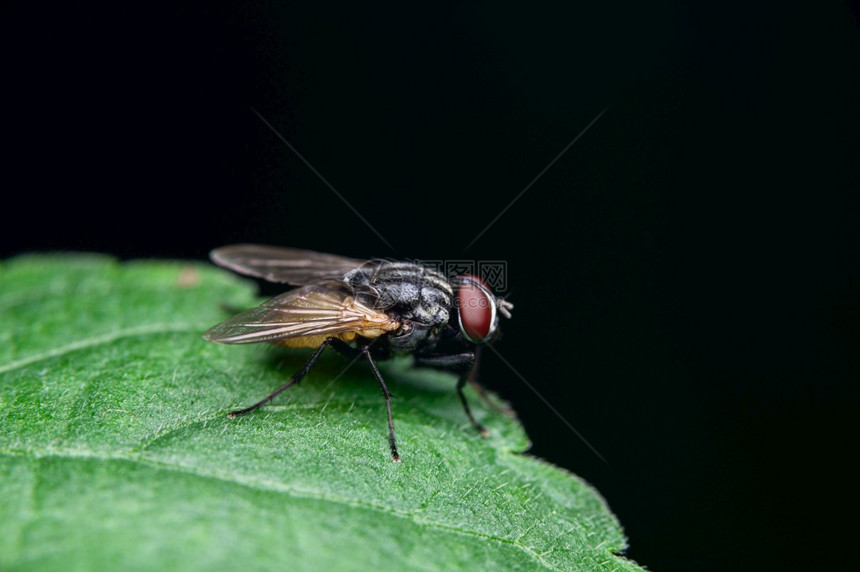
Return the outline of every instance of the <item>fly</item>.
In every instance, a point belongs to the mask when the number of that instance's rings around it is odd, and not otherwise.
[[[284,384],[253,405],[229,413],[231,418],[254,411],[288,388],[299,383],[328,346],[349,358],[366,358],[382,391],[386,404],[392,461],[401,462],[397,449],[391,406],[391,395],[375,362],[399,354],[411,354],[417,366],[450,371],[459,374],[456,390],[465,412],[472,424],[485,436],[489,433],[473,416],[463,391],[466,381],[472,383],[484,395],[474,379],[480,345],[492,341],[499,335],[498,315],[510,318],[511,303],[494,295],[483,280],[469,273],[450,280],[435,270],[417,263],[354,259],[307,250],[247,244],[227,246],[213,250],[210,257],[217,264],[241,274],[298,287],[213,326],[203,336],[209,341],[227,344],[270,342],[282,346],[315,348],[307,363]]]

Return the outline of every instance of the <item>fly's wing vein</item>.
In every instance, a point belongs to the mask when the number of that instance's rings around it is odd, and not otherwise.
[[[213,327],[204,334],[205,339],[218,343],[239,344],[273,341],[306,336],[335,335],[350,332],[363,333],[371,338],[396,329],[401,325],[386,314],[358,301],[341,283],[328,282],[310,285],[291,291],[271,299],[260,306],[245,311]]]
[[[286,283],[298,286],[310,284],[321,279],[342,279],[345,274],[363,265],[372,266],[376,263],[302,249],[249,244],[239,244],[222,247],[212,251],[209,256],[216,264],[242,274],[280,283]]]

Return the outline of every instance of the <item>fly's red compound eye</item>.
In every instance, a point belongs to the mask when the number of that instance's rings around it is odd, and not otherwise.
[[[484,282],[478,277],[471,275],[464,275],[461,279],[461,283],[457,293],[459,308],[459,318],[461,331],[466,338],[475,343],[485,342],[494,333],[496,324],[496,300]]]

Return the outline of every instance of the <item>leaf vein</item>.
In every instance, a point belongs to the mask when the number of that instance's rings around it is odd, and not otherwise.
[[[156,334],[199,331],[204,330],[204,326],[193,324],[172,324],[156,323],[118,330],[99,336],[84,339],[60,346],[19,359],[0,366],[0,374],[5,373],[48,359],[61,356],[76,351],[108,343],[125,338]]]
[[[421,517],[416,513],[398,510],[381,504],[357,501],[349,498],[315,489],[293,486],[280,482],[265,479],[249,478],[240,475],[173,462],[169,463],[141,455],[106,454],[84,450],[42,450],[28,449],[22,450],[0,449],[0,454],[10,456],[30,455],[38,458],[49,457],[103,461],[127,462],[201,478],[211,479],[256,490],[274,492],[298,498],[315,499],[361,509],[368,509],[411,521],[417,525],[432,527],[439,530],[470,537],[493,541],[516,548],[531,557],[543,567],[549,570],[561,570],[545,560],[544,555],[552,553],[553,549],[539,553],[534,547],[521,544],[515,540],[463,528],[459,528]],[[589,551],[613,556],[604,550],[594,547]]]

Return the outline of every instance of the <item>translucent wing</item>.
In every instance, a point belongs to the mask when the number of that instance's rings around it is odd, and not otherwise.
[[[264,279],[272,282],[287,283],[298,286],[324,279],[340,279],[348,272],[364,264],[372,264],[365,261],[300,249],[249,244],[240,244],[222,247],[211,251],[210,257],[214,263],[239,273]]]
[[[229,344],[241,344],[263,342],[282,342],[286,345],[297,346],[319,345],[326,337],[333,336],[348,342],[358,335],[368,338],[374,338],[400,327],[400,323],[386,315],[358,301],[343,284],[335,281],[323,281],[294,290],[270,299],[261,306],[247,310],[213,327],[203,335],[208,341]]]

